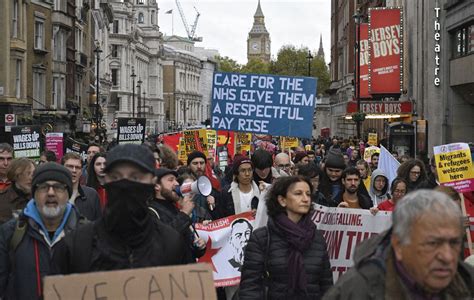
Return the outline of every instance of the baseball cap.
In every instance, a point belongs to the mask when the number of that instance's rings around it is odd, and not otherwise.
[[[109,172],[115,164],[122,162],[126,162],[131,163],[139,167],[145,171],[150,173],[154,173],[155,169],[155,159],[151,150],[147,147],[143,145],[129,144],[114,146],[107,154],[105,172]]]

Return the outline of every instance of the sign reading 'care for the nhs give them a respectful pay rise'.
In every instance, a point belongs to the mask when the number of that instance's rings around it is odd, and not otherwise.
[[[215,72],[213,80],[212,97],[212,128],[219,130],[225,130],[306,138],[311,138],[313,114],[315,107],[317,81],[316,78],[266,75],[228,73]]]

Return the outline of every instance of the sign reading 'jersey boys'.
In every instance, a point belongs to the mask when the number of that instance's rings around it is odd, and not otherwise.
[[[312,133],[312,126],[313,114],[315,107],[317,78],[266,75],[227,73],[214,72],[212,99],[212,128],[219,130],[226,130],[283,136],[310,138]]]
[[[146,118],[118,118],[117,127],[117,140],[118,144],[141,144],[144,142],[146,122]]]

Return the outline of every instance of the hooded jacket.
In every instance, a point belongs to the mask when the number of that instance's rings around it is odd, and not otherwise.
[[[388,178],[385,174],[381,169],[376,169],[372,174],[371,179],[370,190],[369,194],[372,201],[374,205],[377,205],[386,200],[390,198],[388,193],[390,184]],[[381,194],[379,195],[376,194],[374,186],[376,178],[380,176],[385,178],[386,182]]]
[[[51,260],[52,254],[63,237],[67,235],[79,225],[80,217],[68,202],[61,223],[51,238],[37,210],[35,200],[30,200],[20,216],[20,219],[26,222],[26,230],[23,237],[14,252],[10,248],[11,240],[16,229],[17,219],[12,219],[0,227],[0,298],[5,299],[40,299],[42,287],[37,285],[38,279],[51,274]]]

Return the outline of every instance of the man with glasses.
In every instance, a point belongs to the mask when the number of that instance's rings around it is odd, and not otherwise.
[[[81,219],[68,201],[72,194],[72,187],[71,172],[59,164],[50,162],[40,165],[33,174],[32,187],[33,198],[29,202],[18,218],[11,220],[0,227],[0,299],[42,299],[42,277],[51,274],[50,264],[52,254],[56,249],[59,241],[73,230],[81,223]]]
[[[73,152],[69,152],[64,155],[62,159],[62,164],[71,172],[72,176],[73,191],[69,202],[74,205],[74,206],[80,214],[86,218],[91,221],[95,221],[102,215],[102,211],[100,205],[99,195],[95,189],[82,185],[80,185],[80,181],[82,166],[82,162],[81,158],[79,154]]]
[[[281,176],[287,176],[292,175],[291,172],[291,163],[288,154],[282,152],[278,154],[277,154],[274,159],[274,167],[277,171],[277,173]]]
[[[0,192],[6,190],[11,184],[7,177],[7,174],[9,166],[13,158],[13,149],[11,145],[7,143],[0,143]]]
[[[354,256],[354,267],[350,269],[339,279],[334,287],[322,299],[472,299],[474,295],[474,268],[459,260],[459,254],[463,246],[463,223],[462,214],[459,206],[446,195],[440,192],[427,190],[418,190],[408,194],[398,202],[392,215],[392,228],[364,242],[356,248]]]

